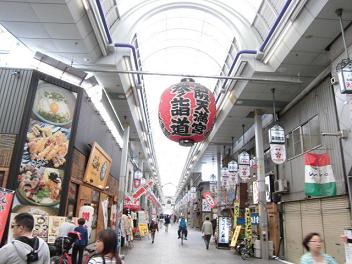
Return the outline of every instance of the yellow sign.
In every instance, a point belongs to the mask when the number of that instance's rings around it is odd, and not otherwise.
[[[245,211],[245,235],[247,239],[248,247],[250,247],[252,242],[252,231],[251,216],[251,212],[249,208],[246,208]]]
[[[234,219],[233,219],[234,221],[233,226],[236,227],[237,225],[237,220],[239,216],[239,203],[238,201],[234,201]]]
[[[235,247],[238,239],[241,228],[241,225],[237,225],[235,229],[235,231],[232,237],[230,247]]]
[[[148,225],[146,224],[140,224],[138,225],[140,236],[146,236],[144,235],[148,234]]]
[[[95,142],[94,142],[87,165],[84,177],[84,181],[92,185],[101,189],[105,188],[110,173],[110,169],[112,158]]]

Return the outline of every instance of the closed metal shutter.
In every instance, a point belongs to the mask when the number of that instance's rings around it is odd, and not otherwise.
[[[341,242],[340,237],[345,227],[351,227],[351,216],[347,196],[339,196],[339,197],[316,199],[305,201],[284,203],[284,215],[285,251],[286,259],[295,263],[299,263],[299,259],[304,253],[302,242],[304,236],[311,232],[316,232],[321,234],[324,240],[323,247],[323,251],[332,256],[336,259],[337,263],[344,263],[344,247]]]
[[[321,200],[322,210],[322,216],[324,231],[324,235],[323,233],[325,243],[326,253],[332,256],[336,259],[337,263],[345,263],[344,252],[344,247],[341,242],[340,236],[343,232],[343,229],[347,227],[351,227],[351,218],[347,196],[342,196],[344,197],[340,197],[325,199]]]
[[[300,206],[300,202],[292,202],[288,203],[285,203],[284,212],[285,212],[284,216],[285,240],[285,252],[286,258],[290,261],[295,263],[299,263],[299,259],[303,252],[301,243],[302,239],[301,213]]]

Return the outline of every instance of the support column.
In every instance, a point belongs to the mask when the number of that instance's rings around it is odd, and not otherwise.
[[[118,241],[118,246],[117,250],[118,254],[120,252],[121,242],[121,218],[123,211],[123,207],[125,192],[125,185],[127,169],[128,156],[129,146],[129,138],[130,128],[131,127],[127,126],[124,131],[123,140],[123,145],[121,157],[121,162],[119,180],[118,196],[117,207],[117,217],[116,226]]]
[[[217,174],[218,172],[217,179],[217,210],[218,208],[217,213],[219,217],[220,215],[220,203],[221,185],[221,172],[222,162],[221,153],[217,153]]]
[[[261,233],[260,232],[261,251],[261,255],[263,260],[269,259],[268,236],[268,224],[267,207],[265,187],[265,178],[264,155],[263,141],[262,124],[262,116],[260,110],[255,110],[255,115],[254,119],[255,123],[255,143],[256,149],[257,171],[257,178],[259,193],[259,222]]]

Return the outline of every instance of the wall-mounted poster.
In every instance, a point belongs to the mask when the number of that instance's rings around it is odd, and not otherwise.
[[[32,206],[41,207],[50,214],[57,215],[60,207],[61,195],[63,191],[65,172],[67,168],[67,160],[69,159],[70,143],[72,136],[73,122],[75,116],[78,92],[73,92],[67,89],[39,79],[29,115],[26,132],[23,139],[24,141],[23,151],[20,160],[19,170],[17,171],[16,194],[13,207],[13,212],[19,212],[23,206]]]
[[[91,151],[84,177],[84,181],[92,185],[101,189],[105,189],[110,172],[111,163],[112,159],[95,141],[91,150]]]

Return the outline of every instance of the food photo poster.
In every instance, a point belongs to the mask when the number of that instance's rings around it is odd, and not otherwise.
[[[31,212],[35,207],[35,211],[40,214],[57,215],[59,210],[67,160],[68,158],[72,129],[77,102],[77,93],[45,81],[39,80],[31,110],[20,166],[17,176],[16,191],[12,212],[16,213],[25,212]]]

